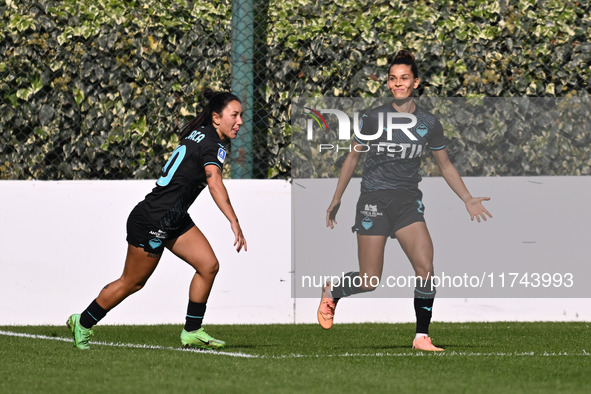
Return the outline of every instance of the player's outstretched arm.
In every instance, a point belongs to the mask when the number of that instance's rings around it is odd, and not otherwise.
[[[493,218],[492,214],[483,206],[482,202],[490,200],[490,197],[472,197],[456,168],[451,162],[447,154],[446,149],[435,151],[432,152],[440,169],[442,175],[450,187],[462,200],[464,202],[472,220],[476,219],[479,223],[482,220],[486,221],[488,217]]]
[[[332,201],[327,210],[326,221],[326,226],[333,229],[335,224],[337,224],[336,215],[341,203],[341,198],[352,176],[359,161],[360,153],[354,149],[352,149],[346,158],[342,165],[336,189]],[[357,145],[360,145],[355,139],[353,142],[353,148]]]
[[[237,252],[240,252],[243,247],[246,252],[247,250],[247,243],[243,234],[235,212],[231,204],[227,190],[223,183],[222,172],[220,168],[212,164],[205,167],[206,178],[210,193],[214,201],[222,212],[230,222],[232,230],[235,236],[234,246],[236,247]]]

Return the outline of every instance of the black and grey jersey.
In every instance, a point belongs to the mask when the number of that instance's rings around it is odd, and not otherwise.
[[[417,106],[412,114],[408,114],[397,112],[390,103],[368,110],[360,119],[360,133],[363,137],[355,136],[356,141],[364,145],[360,151],[364,151],[365,159],[362,177],[361,192],[383,190],[406,189],[416,189],[422,178],[419,173],[421,158],[427,149],[434,150],[440,150],[445,148],[445,143],[442,125],[436,117],[427,111]]]
[[[175,230],[181,223],[182,219],[187,213],[188,209],[207,184],[205,170],[206,165],[217,165],[221,170],[226,156],[226,150],[218,134],[212,126],[202,126],[183,139],[173,152],[170,158],[162,169],[161,177],[157,180],[155,188],[138,205],[147,219],[163,231]]]

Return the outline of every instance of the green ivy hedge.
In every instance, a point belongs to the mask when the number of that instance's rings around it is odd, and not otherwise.
[[[0,4],[0,179],[120,179],[156,177],[165,158],[177,143],[175,131],[198,111],[197,94],[204,86],[230,90],[231,72],[231,1],[131,0],[64,0],[60,1],[8,0]],[[589,2],[554,0],[539,2],[533,0],[401,1],[352,2],[347,0],[291,1],[254,0],[256,13],[255,62],[254,155],[258,177],[285,177],[290,175],[290,107],[292,99],[299,96],[386,97],[385,80],[391,54],[404,47],[416,52],[422,81],[419,94],[425,96],[534,96],[553,97],[588,96],[591,77],[591,24]],[[591,174],[591,133],[584,127],[560,134],[550,127],[546,130],[532,129],[527,139],[499,138],[490,133],[450,132],[448,145],[460,172],[467,175],[518,175],[533,174],[564,175]],[[483,149],[498,157],[497,165],[489,166],[482,156]],[[514,162],[511,156],[521,153],[527,158],[521,165],[501,165]],[[428,160],[425,167],[426,175],[434,174],[436,169]]]
[[[272,3],[269,13],[270,22],[275,28],[268,39],[271,49],[266,65],[275,71],[265,88],[269,95],[269,101],[284,104],[276,110],[277,130],[290,119],[288,98],[298,96],[389,97],[385,84],[390,59],[399,49],[409,49],[416,54],[421,78],[420,95],[441,97],[502,96],[522,97],[526,96],[553,97],[588,96],[591,91],[591,10],[588,2],[561,0],[538,2],[534,0],[504,1],[481,0],[461,1],[442,0],[430,1],[375,1],[370,5],[344,0],[311,2],[300,1]],[[448,130],[448,151],[461,174],[474,176],[493,175],[568,175],[591,174],[591,135],[588,120],[586,125],[562,134],[553,127],[527,129],[517,137],[509,134],[489,133],[486,129],[476,137],[471,130]],[[428,155],[423,170],[426,175],[437,175],[437,168]],[[293,165],[308,168],[306,163],[296,156]],[[329,169],[314,176],[331,176]]]
[[[228,59],[232,48],[227,33],[230,29],[231,9],[228,1],[213,5],[195,4],[191,6],[185,1],[159,1],[66,0],[62,1],[10,1],[0,7],[0,51],[4,57],[0,68],[0,88],[2,100],[0,115],[4,130],[0,137],[1,177],[24,179],[71,179],[102,178],[113,179],[155,177],[162,165],[164,154],[173,150],[178,140],[174,133],[197,111],[197,95],[206,85],[218,89],[229,89],[231,66]]]
[[[589,174],[591,162],[580,159],[589,156],[588,140],[591,135],[591,96],[562,98],[542,97],[454,97],[448,98],[423,96],[415,99],[416,103],[438,117],[442,123],[447,143],[447,150],[453,162],[466,175],[476,176],[483,173],[491,176],[513,174],[541,175],[544,168],[545,173],[577,175]],[[368,108],[391,103],[391,99],[307,97],[294,100],[292,110],[292,174],[294,178],[338,177],[342,163],[351,147],[351,141],[339,140],[339,126],[336,115],[325,115],[327,129],[315,125],[307,108],[319,109],[338,109],[346,113],[353,122],[355,112],[360,115]],[[430,155],[424,155],[423,172],[429,175],[439,175],[439,169]],[[312,137],[308,135],[308,121],[312,123]],[[371,142],[366,149],[371,150],[379,149]],[[357,166],[357,176],[361,175],[362,165]]]

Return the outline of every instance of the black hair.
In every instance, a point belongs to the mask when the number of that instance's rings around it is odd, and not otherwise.
[[[404,50],[400,50],[395,56],[390,66],[389,71],[392,66],[400,64],[408,65],[410,67],[415,79],[419,77],[418,72],[418,68],[415,61],[415,56],[411,52]]]
[[[240,99],[234,94],[227,92],[214,92],[211,88],[207,88],[200,94],[200,100],[203,104],[203,110],[193,119],[181,129],[179,136],[180,140],[189,135],[191,132],[202,126],[211,125],[213,113],[221,114],[228,104],[233,101],[237,101],[240,102]]]

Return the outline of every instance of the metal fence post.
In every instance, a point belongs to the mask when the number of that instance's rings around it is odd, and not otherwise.
[[[252,133],[253,133],[252,111],[253,105],[253,29],[254,23],[253,0],[233,0],[232,17],[232,91],[241,99],[244,112],[243,119],[243,124],[236,139],[232,141],[231,158],[231,178],[248,179],[253,177]]]

